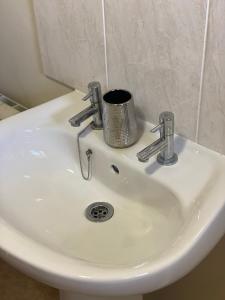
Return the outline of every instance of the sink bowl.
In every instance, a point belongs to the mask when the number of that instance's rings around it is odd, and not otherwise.
[[[179,159],[178,164],[168,167],[160,166],[153,157],[146,165],[136,160],[136,153],[155,139],[155,135],[149,133],[152,124],[144,124],[144,129],[137,144],[127,149],[113,149],[104,144],[102,131],[87,131],[81,138],[82,162],[86,166],[85,151],[92,149],[92,177],[90,181],[83,180],[80,173],[76,136],[80,129],[71,128],[67,119],[84,108],[81,98],[83,94],[76,91],[69,94],[24,112],[1,122],[0,127],[0,250],[1,257],[24,272],[39,280],[62,290],[61,299],[72,299],[75,293],[98,296],[111,296],[134,295],[140,299],[140,295],[168,285],[183,276],[197,265],[215,245],[225,232],[225,198],[224,194],[225,170],[225,157],[176,135],[175,144]],[[114,215],[104,222],[92,222],[87,217],[87,207],[94,202],[107,202],[114,208]]]

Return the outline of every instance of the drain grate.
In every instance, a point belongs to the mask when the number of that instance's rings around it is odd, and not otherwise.
[[[85,215],[87,218],[89,220],[93,222],[104,222],[108,220],[112,217],[114,213],[114,209],[112,205],[108,203],[104,202],[96,202],[91,204],[86,208]]]

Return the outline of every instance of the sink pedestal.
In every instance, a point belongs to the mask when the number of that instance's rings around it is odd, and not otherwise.
[[[71,292],[62,290],[60,290],[60,300],[141,300],[143,299],[142,295],[128,296],[98,296],[84,295]]]

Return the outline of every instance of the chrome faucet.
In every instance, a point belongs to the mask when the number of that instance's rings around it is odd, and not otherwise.
[[[154,133],[159,130],[160,132],[160,138],[158,139],[150,145],[145,148],[138,153],[137,152],[137,157],[139,161],[144,162],[148,162],[149,158],[158,153],[157,160],[159,164],[164,165],[171,165],[176,163],[178,159],[177,155],[174,151],[174,114],[171,112],[162,112],[159,117],[159,124],[150,131]]]
[[[102,119],[102,101],[101,86],[99,82],[97,82],[93,81],[88,84],[88,88],[89,92],[88,93],[82,100],[86,101],[86,100],[90,99],[91,103],[91,105],[76,115],[72,117],[69,121],[71,125],[71,126],[76,127],[80,126],[83,121],[84,121],[91,116],[93,117],[92,126],[93,129],[101,129],[103,128]]]

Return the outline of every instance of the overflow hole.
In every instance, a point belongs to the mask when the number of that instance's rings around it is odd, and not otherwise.
[[[119,169],[116,165],[112,164],[111,167],[111,168],[115,174],[119,174]]]

